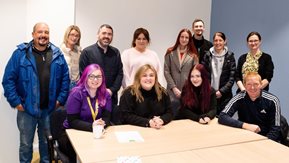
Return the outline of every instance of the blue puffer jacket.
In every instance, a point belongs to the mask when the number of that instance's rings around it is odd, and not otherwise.
[[[40,102],[40,86],[38,77],[37,73],[36,62],[34,57],[32,53],[32,41],[29,43],[25,43],[18,45],[16,50],[13,53],[6,66],[4,74],[2,83],[4,90],[4,94],[11,107],[15,108],[17,105],[21,104],[27,113],[35,117],[41,117]],[[50,70],[49,98],[48,109],[50,113],[54,109],[56,104],[57,99],[61,104],[65,104],[68,95],[70,79],[69,78],[69,72],[68,67],[63,55],[58,47],[50,43],[49,47],[52,51],[52,58]]]

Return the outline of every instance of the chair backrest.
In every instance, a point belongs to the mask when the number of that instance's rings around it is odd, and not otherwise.
[[[51,134],[54,140],[57,140],[60,136],[61,132],[62,134],[63,127],[63,123],[66,118],[66,114],[67,114],[65,109],[58,109],[54,111],[53,111],[50,116],[50,126]]]
[[[281,116],[280,124],[281,130],[281,143],[288,146],[289,145],[288,142],[287,138],[288,134],[289,127],[286,119],[282,114]]]

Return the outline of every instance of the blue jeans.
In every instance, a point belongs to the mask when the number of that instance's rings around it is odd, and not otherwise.
[[[50,129],[49,126],[49,115],[47,111],[48,110],[42,110],[42,115],[40,118],[34,117],[26,113],[27,112],[18,111],[17,116],[17,124],[20,134],[19,159],[20,163],[30,163],[32,159],[33,149],[33,143],[36,127],[38,127],[37,133],[38,131],[39,144],[40,162],[43,163],[49,163],[48,147],[46,137],[46,131]]]

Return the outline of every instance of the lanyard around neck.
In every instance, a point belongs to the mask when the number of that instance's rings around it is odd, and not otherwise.
[[[91,101],[89,97],[87,97],[87,101],[89,105],[93,120],[94,122],[96,118],[98,113],[98,99],[96,99],[95,106],[95,110],[94,112],[93,108],[91,104]]]

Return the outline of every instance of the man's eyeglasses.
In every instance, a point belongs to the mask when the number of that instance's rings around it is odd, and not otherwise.
[[[92,74],[87,77],[91,80],[98,80],[102,79],[102,76],[100,75],[92,75]]]

